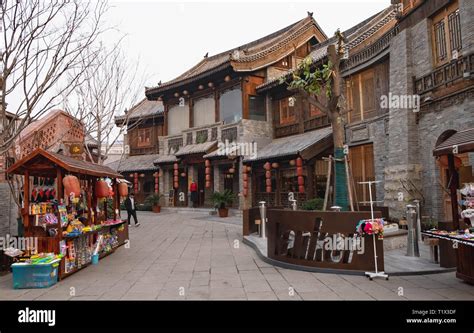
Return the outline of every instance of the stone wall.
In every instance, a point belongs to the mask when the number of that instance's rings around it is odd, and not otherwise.
[[[423,166],[422,177],[422,185],[425,202],[423,212],[424,215],[431,216],[438,220],[445,220],[444,216],[443,201],[443,190],[439,183],[440,179],[440,170],[432,153],[438,139],[446,130],[454,130],[459,131],[474,127],[474,92],[460,94],[455,97],[431,104],[421,110],[420,118],[418,127],[419,133],[419,146],[424,148],[420,150],[420,162]]]
[[[474,19],[473,21],[474,13],[474,0],[459,0],[460,14],[461,26],[462,44],[463,48],[462,49],[462,53],[465,54],[472,53],[474,50]]]
[[[0,182],[0,238],[7,234],[14,235],[18,235],[17,212],[18,212],[16,204],[13,197],[12,197],[9,185],[5,182]]]
[[[419,151],[418,142],[418,131],[416,121],[416,113],[412,108],[390,107],[388,127],[389,131],[388,158],[385,170],[385,179],[384,188],[385,192],[384,203],[390,207],[391,217],[402,218],[405,214],[405,207],[408,201],[416,198],[415,191],[410,191],[410,188],[421,189],[421,173],[422,167],[418,158]],[[414,70],[413,51],[415,47],[418,53],[425,43],[421,42],[413,42],[411,29],[405,29],[392,39],[390,47],[390,91],[393,95],[404,96],[413,94],[413,80]],[[414,27],[415,31],[422,29],[423,21]],[[399,200],[401,192],[404,200]],[[422,37],[416,35],[417,39]]]

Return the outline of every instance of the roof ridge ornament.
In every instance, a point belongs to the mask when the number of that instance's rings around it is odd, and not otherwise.
[[[307,15],[310,17],[313,17],[313,12],[307,11]]]

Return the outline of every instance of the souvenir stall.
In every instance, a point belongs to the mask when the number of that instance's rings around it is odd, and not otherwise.
[[[455,159],[457,154],[468,153],[474,152],[474,128],[463,131],[457,132],[436,147],[433,153],[436,157],[443,158],[447,158],[450,177],[449,188],[451,200],[451,211],[453,218],[452,228],[448,230],[432,229],[422,233],[426,236],[435,238],[452,243],[452,247],[456,250],[457,266],[456,276],[461,279],[469,283],[474,284],[474,179],[472,171],[472,166],[467,166],[467,173],[465,168],[462,174],[456,166]]]
[[[128,238],[128,224],[120,218],[120,197],[127,195],[128,188],[126,183],[121,180],[122,176],[108,167],[95,164],[59,154],[38,149],[28,156],[14,164],[6,171],[10,174],[23,175],[22,216],[25,237],[34,240],[33,245],[25,251],[20,258],[20,263],[12,265],[15,288],[49,286],[50,282],[40,281],[32,282],[27,280],[15,283],[15,270],[26,272],[25,267],[52,263],[56,265],[59,279],[64,278],[91,264],[97,263],[99,259],[114,252],[116,248],[124,244]],[[25,273],[21,273],[21,279],[25,280]]]

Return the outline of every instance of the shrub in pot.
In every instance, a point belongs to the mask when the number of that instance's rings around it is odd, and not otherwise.
[[[160,201],[162,194],[156,193],[154,193],[150,195],[145,199],[145,203],[146,203],[152,206],[152,211],[156,213],[160,213],[161,210]]]
[[[214,192],[211,197],[211,199],[218,210],[220,218],[221,217],[227,217],[228,215],[228,210],[227,205],[231,205],[232,203],[235,199],[235,195],[229,190],[226,190],[222,192]]]
[[[322,210],[324,203],[324,199],[320,198],[314,198],[309,200],[308,200],[302,204],[302,209],[305,210]]]

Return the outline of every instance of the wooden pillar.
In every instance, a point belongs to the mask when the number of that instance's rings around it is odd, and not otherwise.
[[[307,192],[306,200],[308,200],[314,197],[314,174],[315,164],[313,163],[306,165],[307,173],[307,179],[306,194]]]
[[[136,171],[134,174],[134,188],[135,196],[137,195],[138,189],[138,174]]]
[[[30,200],[29,191],[30,193],[29,186],[29,172],[30,171],[26,170],[24,176],[24,184],[23,188],[24,192],[24,198],[23,202],[24,206],[22,214],[24,227],[24,232],[26,237],[30,236],[29,235],[29,198]]]
[[[163,129],[163,136],[167,136],[168,134],[168,117],[169,107],[167,103],[166,102],[164,106]]]
[[[88,190],[86,194],[87,196],[87,203],[89,211],[88,216],[88,221],[89,225],[93,224],[94,222],[92,219],[93,206],[92,197],[94,191],[92,183],[92,178],[88,178],[87,181],[87,186]]]
[[[194,107],[194,103],[192,98],[189,98],[189,106],[188,110],[189,114],[189,128],[193,128],[194,126],[194,115],[193,111]]]
[[[62,201],[60,199],[64,197],[63,177],[63,173],[61,169],[57,167],[56,171],[57,171],[56,181],[57,183],[57,190],[58,202]],[[58,211],[57,217],[59,222],[58,225],[58,234],[57,238],[62,239],[62,229],[60,215]]]
[[[448,154],[448,168],[450,175],[450,180],[449,185],[451,201],[451,206],[454,230],[459,229],[459,216],[458,209],[457,194],[457,190],[459,186],[459,181],[458,174],[455,168],[454,155],[452,154]]]
[[[219,92],[216,90],[214,90],[215,108],[215,122],[219,122],[220,120],[220,115],[219,96]]]

